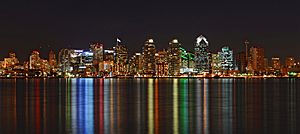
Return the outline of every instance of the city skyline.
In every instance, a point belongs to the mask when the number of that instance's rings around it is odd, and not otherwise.
[[[63,48],[83,48],[87,46],[90,41],[101,41],[106,47],[111,47],[115,45],[115,37],[121,37],[124,42],[133,52],[138,51],[143,44],[145,38],[151,37],[155,39],[157,44],[158,49],[166,48],[170,39],[174,38],[178,38],[187,50],[192,50],[194,45],[194,39],[202,33],[210,40],[210,49],[214,51],[219,50],[223,45],[230,46],[236,51],[243,50],[242,44],[246,39],[268,50],[265,55],[269,57],[276,56],[283,58],[289,56],[297,56],[299,48],[298,42],[300,18],[298,12],[297,3],[274,1],[270,2],[264,1],[258,1],[244,2],[234,1],[218,2],[200,1],[188,3],[183,3],[171,1],[155,2],[113,2],[86,2],[72,1],[48,2],[44,1],[38,2],[11,2],[5,1],[0,6],[0,15],[3,21],[0,22],[1,34],[0,42],[1,48],[0,59],[7,55],[3,52],[13,51],[22,57],[26,57],[32,50],[41,48],[42,56],[51,49],[56,50]]]

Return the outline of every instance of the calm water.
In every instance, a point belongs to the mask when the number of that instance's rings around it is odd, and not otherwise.
[[[272,134],[276,133],[295,134],[300,132],[300,79],[250,79],[246,80],[242,79],[194,79],[94,79],[82,78],[80,79],[0,79],[0,133],[47,133],[51,134],[60,133],[160,133],[164,134],[175,133],[235,133],[239,134],[248,133],[268,133]]]

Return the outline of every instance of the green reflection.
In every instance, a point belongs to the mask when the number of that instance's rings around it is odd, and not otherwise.
[[[188,134],[188,90],[187,86],[188,86],[187,84],[188,80],[186,79],[181,79],[180,82],[180,106],[181,104],[180,109],[180,133],[186,134],[187,132]]]

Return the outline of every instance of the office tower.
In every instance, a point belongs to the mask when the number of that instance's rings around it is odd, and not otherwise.
[[[41,69],[41,59],[38,51],[33,51],[30,56],[29,59],[30,57],[29,62],[29,69]]]
[[[104,58],[103,56],[104,60],[103,58],[104,62],[103,60],[104,63],[103,68],[104,66],[104,71],[105,75],[110,76],[112,76],[113,75],[114,59],[115,50],[112,48],[104,50]]]
[[[227,70],[233,70],[234,68],[233,52],[228,46],[224,46],[223,48],[222,46],[221,52],[217,53],[220,55],[221,63],[222,70],[227,71],[225,70],[229,71]]]
[[[245,63],[247,63],[246,60],[246,56],[245,52],[239,52],[236,56],[235,61],[236,59],[236,64],[238,69],[241,73],[245,73],[246,71],[247,64]]]
[[[273,57],[272,60],[272,67],[275,71],[279,71],[281,69],[280,58],[276,57]]]
[[[103,71],[104,70],[103,59],[103,44],[102,44],[98,42],[94,42],[90,44],[90,48],[93,53],[93,66],[95,69],[96,75],[100,76],[98,75],[100,75],[100,71]]]
[[[219,74],[221,72],[222,68],[222,64],[221,63],[222,59],[220,55],[220,54],[213,53],[211,54],[212,56],[211,64],[212,70],[212,74]]]
[[[115,55],[115,65],[114,63],[115,67],[114,67],[115,69],[115,75],[126,75],[128,72],[128,51],[126,46],[124,45],[119,41],[118,41],[116,46],[114,47]]]
[[[155,54],[156,68],[156,76],[168,76],[169,74],[169,68],[168,57],[169,59],[168,55],[169,56],[167,51],[164,49],[160,51],[159,51]]]
[[[249,51],[248,67],[247,67],[249,71],[251,71],[255,73],[256,71],[256,73],[260,73],[264,71],[264,49],[260,47],[258,47],[252,46]]]
[[[132,75],[140,75],[142,72],[142,66],[143,60],[142,62],[143,58],[142,60],[142,54],[140,53],[136,53],[130,58],[129,63],[129,73]]]
[[[168,53],[169,74],[169,76],[176,76],[180,75],[180,66],[181,58],[180,60],[181,53],[180,49],[181,45],[177,39],[173,39],[173,40],[169,42],[169,46],[167,51]]]
[[[245,64],[246,68],[245,68],[247,72],[247,68],[249,61],[249,45],[250,43],[247,39],[244,43],[245,47],[245,60],[246,66]]]
[[[19,61],[17,58],[15,53],[11,52],[10,51],[9,56],[8,58],[4,58],[3,65],[2,64],[3,68],[14,68],[17,63],[18,65]]]
[[[64,73],[64,74],[72,71],[71,62],[71,54],[69,49],[61,49],[59,53],[58,60],[58,65],[60,73]]]
[[[49,58],[48,56],[49,60],[49,64],[51,71],[55,71],[57,64],[55,53],[52,49],[49,53]]]
[[[152,39],[147,39],[143,48],[143,73],[148,76],[152,76],[155,75],[155,65],[156,65],[155,61],[155,57],[156,49],[154,44],[154,40]]]
[[[296,62],[294,57],[286,57],[285,62],[286,67],[289,68],[293,68],[294,67]]]
[[[201,34],[196,40],[194,51],[195,53],[195,69],[196,69],[198,73],[208,73],[210,69],[210,53],[208,47],[208,43],[207,39],[203,36]]]

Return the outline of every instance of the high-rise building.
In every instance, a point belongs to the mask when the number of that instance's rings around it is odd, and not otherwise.
[[[196,40],[195,49],[194,47],[195,57],[195,69],[196,69],[198,73],[208,73],[210,69],[210,53],[208,47],[208,43],[207,39],[203,36],[201,34]]]
[[[40,55],[38,51],[33,51],[30,56],[29,63],[29,69],[41,69],[41,63],[42,65]]]
[[[294,57],[286,57],[285,62],[286,67],[289,68],[293,68],[295,65],[296,61]]]
[[[155,54],[156,70],[156,76],[168,76],[169,74],[169,70],[168,57],[168,53],[165,49],[160,51],[159,51]]]
[[[115,51],[112,47],[111,49],[108,49],[104,50],[104,72],[108,75],[112,76],[114,64],[114,57]]]
[[[142,54],[140,53],[136,53],[130,58],[129,63],[129,73],[132,75],[137,75],[135,74],[140,75],[142,72],[142,62],[143,64],[142,59],[143,61],[142,56]]]
[[[245,63],[247,63],[246,60],[246,56],[245,52],[239,52],[236,56],[235,61],[236,59],[236,64],[238,69],[241,73],[245,73],[246,71],[247,64]]]
[[[102,71],[104,70],[103,57],[103,44],[102,44],[98,42],[94,42],[90,44],[90,49],[92,50],[93,54],[93,66],[95,69],[97,75],[99,75],[100,72],[98,71]]]
[[[221,52],[217,53],[220,55],[221,63],[222,70],[226,71],[227,70],[233,70],[234,68],[233,52],[228,46],[224,46],[223,48],[222,46]]]
[[[71,57],[70,50],[68,49],[61,49],[59,53],[58,60],[58,67],[60,68],[58,68],[60,72],[64,73],[69,72],[71,72],[72,68],[71,67],[71,61],[70,63]]]
[[[278,57],[272,57],[272,68],[276,71],[280,70],[281,69],[280,58]]]
[[[249,51],[248,67],[247,67],[249,71],[256,72],[258,72],[259,73],[264,71],[264,49],[260,47],[258,47],[252,46]]]
[[[49,60],[49,65],[51,70],[54,71],[55,71],[56,67],[57,67],[57,63],[55,53],[52,49],[49,53],[49,58],[48,56]]]
[[[180,66],[181,58],[180,60],[181,54],[181,53],[180,49],[181,45],[178,40],[179,39],[173,39],[173,40],[169,42],[169,46],[167,51],[168,53],[168,62],[169,66],[168,68],[169,72],[169,76],[176,76],[180,75]]]
[[[155,75],[155,70],[156,72],[155,67],[156,63],[155,62],[155,58],[156,48],[154,44],[154,40],[152,39],[147,39],[143,48],[143,73],[146,75],[151,76]]]
[[[212,55],[211,68],[212,66],[212,74],[217,74],[221,73],[222,67],[222,59],[220,55],[215,53],[210,54]]]
[[[245,68],[247,72],[247,69],[249,61],[249,45],[250,43],[247,39],[244,43],[245,47],[245,58],[246,68]]]
[[[115,54],[115,65],[114,63],[115,67],[114,67],[115,69],[115,75],[126,75],[128,72],[128,51],[126,46],[122,44],[120,43],[122,42],[117,42],[117,44],[114,48]]]
[[[11,52],[10,51],[9,56],[8,58],[4,58],[3,64],[3,68],[14,68],[15,65],[19,63],[19,60],[17,58],[15,53]]]

